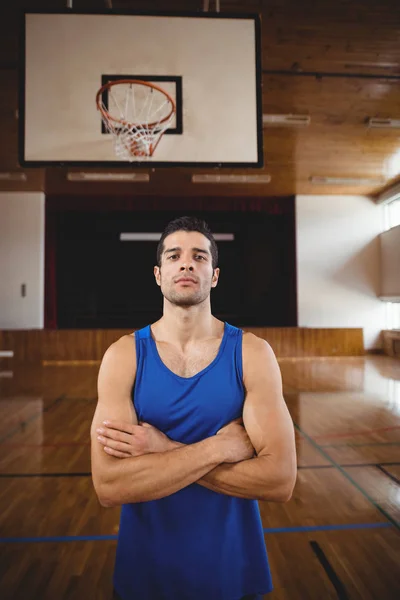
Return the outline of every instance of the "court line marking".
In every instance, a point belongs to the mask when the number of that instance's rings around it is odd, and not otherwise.
[[[42,414],[47,412],[63,399],[64,395],[58,397],[46,407],[41,411],[39,411],[33,415],[27,420],[22,422],[7,434],[0,438],[0,444],[3,444],[6,440],[10,438],[23,429],[29,424],[39,418]]]
[[[284,533],[325,531],[353,530],[358,529],[370,529],[387,528],[391,528],[394,526],[390,523],[382,522],[378,522],[374,523],[346,524],[333,525],[311,526],[284,527],[278,528],[264,528],[264,533]]]
[[[400,485],[400,479],[398,478],[394,475],[389,472],[385,469],[384,469],[382,465],[376,465],[376,467],[397,484]]]
[[[15,474],[0,473],[0,478],[13,478],[48,477],[87,477],[93,474],[90,472],[74,472],[70,473],[13,473]]]
[[[45,477],[88,477],[93,474],[90,472],[52,472],[48,473],[0,473],[0,478],[22,478]],[[372,463],[350,464],[341,464],[340,466],[344,468],[376,467],[391,466],[396,466],[400,465],[400,462],[382,462],[380,463]],[[334,465],[315,465],[311,466],[298,466],[297,470],[313,469],[336,468]]]
[[[62,399],[63,402],[67,403],[71,403],[71,404],[76,402],[79,403],[81,402],[84,403],[86,402],[88,404],[93,402],[97,402],[97,398],[80,398],[82,397],[77,398],[69,397],[65,395],[64,395]]]
[[[336,572],[329,561],[321,547],[316,541],[310,541],[309,543],[314,553],[321,564],[328,577],[336,591],[339,600],[348,600],[348,596],[344,585],[338,576]]]
[[[113,534],[111,535],[62,536],[34,537],[10,537],[0,538],[0,543],[30,543],[53,542],[66,542],[89,541],[100,541],[117,540],[119,535]],[[327,531],[347,529],[371,529],[380,528],[384,529],[394,527],[390,523],[382,522],[374,523],[347,525],[338,525],[316,526],[273,528],[263,528],[264,533],[284,533],[316,531]]]
[[[294,426],[324,457],[341,472],[341,473],[352,485],[357,488],[369,502],[391,523],[398,529],[400,529],[400,523],[393,518],[376,502],[373,499],[346,471],[324,451],[323,447],[319,446],[307,433],[303,431],[297,423],[293,421]]]
[[[319,445],[320,448],[334,448],[347,447],[380,446],[391,446],[400,445],[400,441],[394,441],[392,442],[383,442],[361,443],[352,443],[350,442],[346,444],[327,444]]]
[[[25,443],[12,443],[6,442],[2,444],[9,448],[46,448],[46,447],[50,448],[73,447],[78,447],[91,446],[90,442],[71,442],[47,443],[31,443],[33,444]]]
[[[400,465],[400,462],[387,462],[381,461],[383,462],[371,463],[357,463],[345,464],[341,463],[340,466],[344,468],[367,467],[391,466]],[[315,469],[332,468],[336,468],[335,466],[330,464],[331,465],[305,465],[296,467],[300,470],[305,469]]]
[[[7,447],[28,448],[43,448],[47,447],[51,448],[66,447],[77,447],[90,446],[90,442],[71,442],[47,443],[37,443],[33,444],[26,443],[4,442],[0,438],[0,443]],[[385,442],[353,444],[354,443],[340,444],[319,445],[320,448],[343,448],[352,447],[375,446],[393,446],[400,445],[400,441],[393,442]],[[18,429],[25,427],[31,421],[35,419],[31,418],[25,422],[21,422],[17,428]],[[43,413],[39,413],[39,415],[34,415],[35,418]],[[45,408],[43,412],[47,412]],[[4,439],[8,439],[6,436]]]
[[[356,431],[344,433],[340,433],[326,434],[317,436],[313,436],[313,440],[324,439],[337,438],[346,437],[350,437],[360,435],[366,435],[370,434],[375,433],[400,429],[400,425],[396,426],[390,426],[382,428],[362,431]]]

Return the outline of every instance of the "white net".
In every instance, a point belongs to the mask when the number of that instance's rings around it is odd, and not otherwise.
[[[115,153],[119,158],[133,162],[139,158],[144,159],[152,156],[162,136],[171,124],[175,117],[175,104],[170,95],[156,85],[134,80],[122,80],[109,85],[107,93],[108,106],[104,102],[104,87],[99,91],[97,97],[97,104],[100,111],[105,128],[113,136]]]

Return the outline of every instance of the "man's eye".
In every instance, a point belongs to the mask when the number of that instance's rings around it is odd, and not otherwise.
[[[202,255],[195,255],[196,260],[197,259],[200,259],[205,260],[205,257]]]
[[[176,254],[172,255],[171,255],[167,258],[170,259],[174,259],[178,257],[178,255]]]

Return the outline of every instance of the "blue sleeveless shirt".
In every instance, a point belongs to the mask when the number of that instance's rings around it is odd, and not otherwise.
[[[196,482],[173,494],[157,500],[122,505],[114,575],[114,588],[123,600],[240,600],[244,595],[268,593],[273,589],[258,504],[256,500],[243,499],[211,491]],[[138,420],[150,423],[173,440],[186,444],[193,444],[216,434],[219,429],[242,415],[244,399],[242,363],[242,331],[226,323],[224,333],[217,356],[210,365],[192,377],[184,378],[172,372],[161,360],[149,326],[135,333],[137,360],[137,374],[132,394]]]

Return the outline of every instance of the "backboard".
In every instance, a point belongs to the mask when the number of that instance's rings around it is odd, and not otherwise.
[[[259,167],[263,166],[260,43],[260,24],[258,16],[217,13],[140,13],[112,12],[96,13],[63,11],[50,13],[32,12],[24,13],[20,105],[20,144],[19,153],[22,166],[68,165],[75,166],[130,166],[151,164],[155,166],[196,166]],[[105,128],[96,105],[96,94],[103,84],[118,79],[140,79],[164,88],[176,104],[176,112],[152,156],[137,157],[131,163],[115,154],[112,136]],[[104,103],[109,100],[105,92]]]

